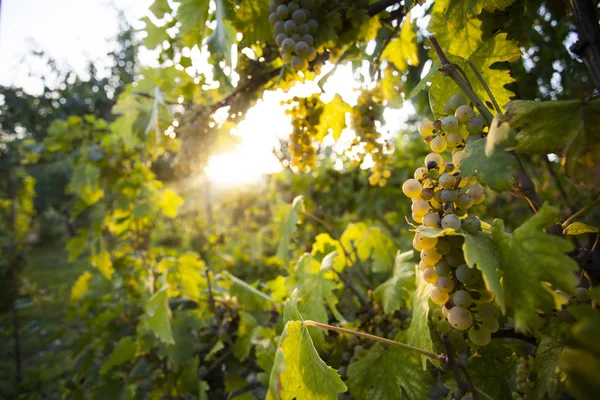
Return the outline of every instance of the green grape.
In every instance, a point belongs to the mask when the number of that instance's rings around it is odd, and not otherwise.
[[[310,51],[309,46],[306,42],[301,41],[297,41],[295,45],[295,51],[296,55],[303,58],[307,58],[307,55],[308,57]]]
[[[475,268],[470,268],[465,264],[461,264],[456,270],[455,275],[458,280],[462,283],[467,285],[471,285],[476,283],[479,281],[480,275],[479,271]]]
[[[452,202],[456,201],[458,195],[456,190],[450,189],[442,189],[440,194],[440,198],[442,202]]]
[[[560,321],[569,323],[575,321],[575,319],[571,313],[565,308],[559,309],[561,310],[556,311],[556,316]]]
[[[467,123],[466,128],[467,130],[471,135],[480,134],[483,130],[484,125],[482,120],[478,117],[474,117]]]
[[[291,37],[296,43],[300,41],[301,41],[301,36],[297,33],[295,33],[291,35]]]
[[[468,100],[464,95],[459,93],[454,95],[447,101],[446,105],[448,106],[448,110],[447,113],[450,114],[454,114],[455,110],[459,107],[463,105],[467,105],[468,104]],[[446,111],[446,106],[445,109]]]
[[[300,6],[298,3],[294,2],[289,2],[288,5],[288,10],[290,14],[292,14],[300,8]]]
[[[435,287],[431,290],[430,294],[430,298],[434,304],[442,305],[444,304],[449,300],[449,296],[447,293],[440,290],[436,287]]]
[[[302,24],[307,21],[307,11],[306,11],[302,9],[298,9],[293,12],[292,16],[292,20],[298,25]]]
[[[439,262],[442,256],[433,248],[431,249],[426,249],[421,251],[421,259],[428,264],[433,266]]]
[[[454,236],[449,236],[448,238],[451,242],[456,248],[449,253],[446,257],[446,261],[453,267],[458,267],[464,263],[464,256],[462,250],[461,251],[462,244],[458,245],[459,241],[452,242]],[[462,236],[459,237],[462,239]]]
[[[430,142],[430,146],[431,150],[437,153],[440,153],[447,149],[447,145],[446,140],[442,137],[441,136],[437,136]]]
[[[456,215],[452,214],[448,214],[442,218],[441,224],[442,228],[447,229],[451,229],[455,231],[458,231],[461,227],[461,221]]]
[[[272,12],[276,12],[278,5],[278,3],[274,1],[272,1],[271,3],[270,1],[269,7],[269,11]]]
[[[474,216],[469,216],[463,220],[462,227],[465,231],[471,234],[473,234],[481,230],[481,224],[480,219]]]
[[[440,219],[438,215],[436,213],[430,212],[424,216],[423,219],[423,224],[428,227],[439,227],[438,222],[439,224]]]
[[[467,190],[467,194],[471,196],[473,200],[473,204],[475,205],[479,204],[483,202],[485,198],[485,194],[484,190],[481,186],[477,185],[471,187]]]
[[[497,320],[499,316],[499,314],[498,310],[495,305],[494,305],[490,303],[485,303],[481,304],[477,304],[477,312],[479,317],[482,321],[489,320]]]
[[[319,26],[318,22],[314,19],[310,19],[306,22],[309,26],[309,32],[314,34],[315,33],[317,32]]]
[[[478,346],[484,346],[488,344],[491,340],[491,336],[490,332],[486,329],[482,327],[472,327],[468,332],[468,336],[471,341]]]
[[[413,212],[411,216],[414,221],[418,223],[422,223],[423,217],[422,215],[418,215]]]
[[[309,46],[313,46],[314,44],[314,40],[313,36],[307,33],[304,33],[301,38],[301,40],[306,42]]]
[[[293,69],[300,70],[306,68],[307,62],[302,58],[297,56],[293,56],[291,60],[290,64]]]
[[[288,5],[282,4],[278,6],[276,12],[277,16],[282,20],[288,17],[289,15]]]
[[[422,271],[422,276],[425,281],[429,283],[434,284],[438,278],[438,277],[433,268],[429,268]]]
[[[575,290],[574,294],[577,299],[581,302],[584,302],[589,300],[590,298],[588,291],[588,289],[583,287],[577,287]]]
[[[442,129],[446,132],[450,133],[451,132],[456,132],[460,130],[460,126],[459,122],[457,118],[453,116],[447,116],[442,119]]]
[[[297,24],[292,20],[287,20],[284,25],[284,32],[290,35],[297,32]]]
[[[274,33],[276,36],[280,34],[284,33],[284,29],[285,23],[284,21],[278,21],[274,26]]]
[[[493,333],[498,331],[500,326],[498,321],[495,319],[486,319],[482,321],[482,326],[491,333]]]
[[[442,309],[442,313],[447,320],[449,310],[446,306],[443,306]]]
[[[472,326],[473,322],[473,317],[471,313],[467,310],[458,306],[454,306],[449,310],[448,315],[448,320],[454,329],[461,330],[467,330]]]
[[[437,238],[431,238],[423,236],[418,233],[415,236],[415,240],[419,243],[422,248],[422,250],[426,250],[434,248],[437,242]]]
[[[438,239],[437,243],[435,247],[437,252],[444,256],[448,254],[449,254],[452,249],[452,246],[448,240],[444,238],[438,238]]]
[[[494,300],[495,296],[493,291],[484,290],[480,290],[479,295],[480,293],[479,302],[484,303],[490,303]]]
[[[417,168],[414,173],[414,178],[418,180],[422,180],[423,179],[427,176],[428,172],[429,171],[425,168],[421,167],[419,168]]]
[[[442,276],[437,279],[436,283],[436,287],[439,291],[447,294],[451,292],[454,288],[454,284],[453,280],[447,277]]]
[[[466,105],[460,105],[456,110],[454,115],[458,120],[459,122],[463,123],[463,124],[468,122],[473,118],[475,117],[475,113],[474,111],[470,106]]]
[[[417,199],[419,198],[422,190],[422,186],[420,182],[418,180],[414,179],[407,179],[409,180],[405,181],[402,187],[403,192],[407,197]]]
[[[440,276],[447,277],[450,273],[452,268],[451,267],[445,260],[439,260],[441,261],[437,263],[434,268],[435,272]]]
[[[440,186],[445,189],[450,189],[454,187],[455,183],[455,177],[448,173],[444,173],[439,177],[438,181]]]
[[[464,210],[467,210],[472,207],[473,203],[473,199],[472,198],[469,194],[465,193],[462,193],[457,196],[456,203],[457,207],[458,207]]]
[[[473,300],[471,295],[468,291],[464,290],[459,290],[454,293],[453,297],[453,301],[455,305],[460,307],[467,308],[473,303]]]
[[[436,330],[441,333],[448,333],[452,331],[452,327],[448,321],[446,320],[442,320],[435,328]]]
[[[453,330],[447,334],[449,339],[449,341],[454,350],[458,352],[463,352],[467,350],[467,344],[464,338],[464,333],[458,330]]]
[[[462,143],[463,139],[463,137],[460,132],[450,132],[446,137],[446,141],[449,147],[455,147]]]
[[[426,214],[430,211],[430,205],[424,200],[418,199],[413,202],[413,203],[411,207],[413,212],[418,215],[424,216]]]
[[[425,166],[428,167],[429,163],[433,161],[434,162],[436,163],[438,167],[443,168],[444,164],[444,163],[443,159],[441,155],[437,153],[429,153],[425,158]]]
[[[462,160],[467,157],[468,154],[464,151],[462,150],[455,153],[452,158],[453,163],[458,167],[460,167]]]
[[[295,45],[296,44],[294,40],[290,38],[286,38],[288,39],[283,40],[281,46],[282,51],[286,53],[290,53],[290,54],[294,51]]]
[[[307,57],[307,61],[309,62],[313,62],[317,57],[317,52],[316,48],[312,47],[310,50],[309,56]]]
[[[288,38],[286,34],[285,36],[285,33],[278,33],[276,37],[276,44],[279,46],[281,46],[284,40]]]
[[[307,35],[309,31],[309,27],[307,23],[301,23],[303,24],[298,24],[297,31],[298,34],[303,35]]]
[[[421,135],[421,136],[426,137],[433,135],[435,129],[433,123],[434,122],[429,120],[425,120],[420,123],[418,130]]]

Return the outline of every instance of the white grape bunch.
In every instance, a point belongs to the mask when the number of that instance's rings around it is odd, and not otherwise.
[[[297,1],[275,0],[270,3],[269,8],[271,12],[269,16],[269,21],[273,27],[275,42],[280,49],[283,62],[296,70],[304,70],[308,66],[308,62],[314,61],[317,57],[317,53],[314,36],[319,28],[319,24],[314,17],[315,9],[321,5],[322,0],[303,0]]]
[[[323,104],[318,95],[314,95],[306,98],[295,97],[287,102],[282,101],[282,105],[291,105],[291,107],[284,112],[292,117],[292,132],[289,137],[289,150],[291,157],[291,165],[304,173],[315,166],[317,157],[313,139],[317,132],[316,126],[318,126],[323,109]]]

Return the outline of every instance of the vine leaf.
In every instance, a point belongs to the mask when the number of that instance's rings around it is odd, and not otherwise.
[[[175,344],[172,333],[170,320],[171,312],[168,302],[167,289],[166,285],[154,294],[147,304],[145,310],[148,317],[147,326],[154,334],[158,339],[167,344]]]
[[[541,340],[537,350],[535,359],[534,370],[537,375],[533,394],[533,398],[538,399],[553,398],[557,396],[560,389],[560,377],[558,371],[559,358],[568,337],[568,326],[560,322],[556,319],[552,319],[550,323],[541,333]]]
[[[477,350],[477,355],[468,361],[468,369],[470,376],[473,381],[474,386],[480,389],[491,397],[496,400],[512,400],[512,392],[505,378],[512,374],[516,365],[516,360],[512,355],[514,350],[502,344],[491,343]]]
[[[439,0],[434,3],[430,22],[427,28],[428,31],[435,35],[442,48],[450,53],[450,54],[464,58],[468,58],[482,43],[482,31],[481,27],[482,21],[476,18],[462,19],[448,19],[448,13],[453,1],[449,0]]]
[[[494,220],[492,235],[499,247],[502,260],[504,293],[507,307],[511,307],[514,311],[515,329],[527,332],[529,323],[535,315],[537,309],[552,309],[554,305],[553,297],[549,292],[547,283],[556,288],[562,289],[571,294],[577,281],[574,272],[577,268],[577,263],[566,254],[573,250],[572,244],[564,238],[544,233],[543,229],[553,225],[559,219],[559,211],[545,204],[539,211],[511,234],[504,232],[504,222],[500,219]]]
[[[235,40],[235,30],[230,19],[234,11],[230,9],[231,6],[227,0],[215,0],[215,16],[216,26],[213,32],[208,38],[206,43],[210,52],[212,57],[217,61],[225,61],[225,65],[231,65],[231,50]]]
[[[598,182],[594,178],[600,171],[600,150],[600,99],[588,102],[577,100],[536,102],[532,101],[514,101],[507,104],[506,109],[506,119],[510,124],[512,128],[518,131],[516,136],[517,144],[516,149],[519,153],[534,154],[543,154],[554,153],[561,154],[567,175],[577,182],[592,185]]]
[[[84,296],[87,291],[89,287],[89,282],[93,276],[88,270],[79,276],[71,289],[71,295],[70,300],[78,300]]]
[[[466,158],[461,162],[461,171],[465,176],[474,175],[476,174],[480,182],[499,192],[513,189],[513,178],[512,173],[516,169],[517,165],[516,159],[506,152],[498,145],[494,146],[493,151],[489,153],[486,150],[486,142],[489,138],[468,142],[465,150],[468,154]]]
[[[493,12],[498,10],[502,10],[506,8],[517,0],[450,0],[447,10],[447,17],[458,29],[462,29],[469,19],[478,15],[485,9],[488,12]]]
[[[136,344],[135,340],[131,337],[127,336],[128,337],[122,337],[113,350],[106,361],[104,363],[101,368],[100,372],[103,376],[108,372],[114,367],[125,363],[131,361],[135,358],[136,350]]]
[[[286,263],[289,261],[289,247],[291,238],[296,231],[298,220],[298,214],[304,210],[303,196],[298,196],[293,201],[291,207],[286,215],[280,220],[279,227],[279,234],[280,240],[277,249],[277,256]]]
[[[416,32],[414,27],[410,21],[410,12],[405,17],[398,37],[391,40],[384,50],[381,56],[382,59],[386,59],[394,65],[399,71],[406,71],[410,65],[413,66],[419,66],[419,60],[416,39]]]
[[[415,273],[414,268],[414,262],[409,261],[414,257],[413,251],[409,251],[402,253],[398,252],[396,257],[393,276],[376,288],[373,294],[375,300],[379,301],[382,305],[383,309],[386,314],[392,313],[399,309],[401,305],[405,302],[408,295],[415,289],[414,278]]]
[[[384,349],[380,344],[374,344],[364,357],[350,364],[348,368],[348,378],[347,383],[351,394],[354,398],[361,399],[399,400],[404,399],[426,399],[430,389],[430,383],[427,375],[421,368],[418,355],[408,350],[391,347]]]
[[[379,227],[372,226],[362,223],[353,223],[349,224],[341,236],[340,240],[342,247],[348,250],[354,249],[359,259],[363,261],[371,259],[374,260],[371,267],[374,272],[391,272],[394,261],[394,257],[395,247],[392,239],[385,235]],[[350,257],[355,258],[353,254]]]
[[[596,233],[600,231],[600,228],[581,222],[574,222],[564,229],[563,234],[568,235],[580,235],[588,233]]]
[[[322,113],[320,117],[319,125],[317,127],[317,132],[315,135],[315,139],[320,142],[331,132],[333,139],[337,141],[340,137],[342,132],[346,127],[346,114],[351,112],[352,108],[345,102],[339,94],[336,94],[329,103],[324,104]]]
[[[298,399],[333,400],[337,399],[337,394],[345,392],[347,388],[336,371],[330,367],[319,357],[307,328],[303,323],[302,318],[296,306],[298,292],[295,291],[286,304],[284,310],[284,320],[287,321],[281,336],[276,353],[269,381],[269,391],[267,395],[267,400],[287,400]]]
[[[91,265],[99,271],[106,279],[111,280],[114,272],[113,264],[110,255],[107,251],[101,251],[101,252],[90,257],[90,261]]]
[[[578,399],[594,400],[600,392],[600,384],[597,378],[597,372],[600,368],[600,360],[595,354],[586,350],[566,348],[560,355],[560,370],[565,372],[569,378],[566,382],[566,389]]]
[[[427,74],[421,80],[412,90],[407,97],[408,100],[414,97],[427,87],[427,85],[439,71],[441,64],[439,60],[434,60]]]
[[[259,42],[274,42],[273,31],[268,19],[270,12],[263,0],[247,0],[238,3],[240,8],[236,8],[232,22],[237,29],[243,33],[243,43],[249,46]]]

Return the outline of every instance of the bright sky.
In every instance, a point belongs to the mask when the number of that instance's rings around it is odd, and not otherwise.
[[[117,9],[122,10],[131,24],[147,13],[151,0],[0,0],[0,84],[21,86],[30,92],[39,92],[41,87],[38,81],[29,77],[31,73],[39,75],[45,70],[44,64],[36,64],[31,57],[25,58],[31,49],[43,50],[66,68],[73,70],[84,76],[88,59],[96,61],[100,69],[104,64],[104,56],[112,50],[110,41],[118,34]],[[206,173],[215,184],[227,186],[258,181],[264,173],[277,172],[281,167],[272,152],[278,137],[287,137],[291,129],[289,117],[284,114],[284,109],[278,102],[295,95],[308,95],[318,91],[316,84],[299,85],[286,95],[280,92],[266,93],[263,99],[250,111],[234,133],[242,137],[242,143],[234,150],[211,158]],[[350,67],[340,67],[325,86],[326,93],[323,98],[327,103],[337,91],[349,104],[354,104],[357,96],[356,85],[347,85],[354,81]],[[395,133],[402,125],[412,108],[401,110],[389,110],[386,115],[387,125],[383,127],[384,134]],[[343,149],[352,139],[351,132],[344,132],[338,146]],[[141,62],[152,62],[148,52],[141,52]]]

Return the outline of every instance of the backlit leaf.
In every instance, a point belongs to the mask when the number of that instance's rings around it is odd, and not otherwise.
[[[329,103],[324,104],[322,113],[320,117],[320,121],[315,136],[315,140],[322,141],[324,137],[331,133],[334,140],[338,140],[340,137],[343,129],[346,128],[346,114],[351,112],[352,108],[345,102],[339,94],[336,94]]]
[[[100,373],[104,375],[114,367],[125,363],[131,361],[135,358],[136,350],[136,344],[135,340],[131,337],[127,336],[120,339],[120,340],[115,347],[112,352],[102,366]]]
[[[75,283],[71,289],[71,300],[78,300],[85,295],[88,289],[90,280],[93,276],[88,270],[80,275]]]
[[[414,268],[414,262],[410,261],[414,255],[412,251],[401,253],[399,251],[396,257],[393,276],[376,288],[373,294],[374,299],[378,301],[382,304],[383,309],[386,314],[392,313],[400,308],[401,305],[406,303],[406,300],[415,288],[414,277],[415,273]]]
[[[392,63],[401,71],[406,71],[409,65],[418,67],[419,63],[415,29],[410,21],[410,12],[405,17],[398,37],[391,40],[383,52],[381,57]]]
[[[282,259],[286,264],[289,259],[289,248],[291,239],[296,230],[296,226],[298,222],[298,214],[304,210],[303,196],[298,196],[293,201],[290,209],[288,213],[279,223],[279,234],[280,240],[277,249],[277,256]]]
[[[517,167],[517,160],[498,145],[490,155],[486,151],[486,138],[468,142],[465,151],[469,154],[461,163],[460,169],[464,176],[468,176],[476,174],[479,181],[496,191],[507,191],[513,189],[513,173]]]
[[[574,222],[564,229],[563,233],[567,235],[579,235],[589,233],[596,233],[600,231],[599,227],[592,226],[582,222]]]
[[[411,323],[406,333],[406,340],[407,344],[429,351],[435,352],[433,343],[430,332],[428,315],[430,309],[429,302],[429,298],[432,286],[425,281],[415,265],[416,290],[413,294],[412,299],[413,310]],[[427,360],[430,360],[425,356],[421,355],[423,371],[425,370]]]
[[[112,275],[114,271],[113,265],[110,254],[106,250],[99,253],[90,257],[90,261],[91,265],[97,269],[106,279],[110,280],[112,279]]]
[[[170,321],[171,311],[169,307],[167,293],[167,288],[165,287],[156,292],[149,301],[146,306],[145,310],[148,317],[147,324],[148,328],[152,330],[154,334],[158,339],[167,344],[174,344],[174,341]]]

